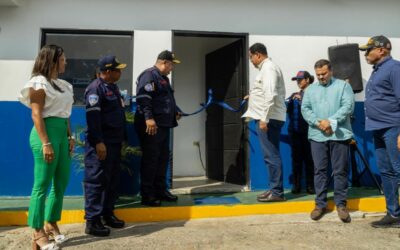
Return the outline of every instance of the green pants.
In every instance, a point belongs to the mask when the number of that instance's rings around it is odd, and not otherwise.
[[[69,154],[69,145],[67,135],[68,120],[64,118],[50,117],[44,119],[47,134],[54,150],[55,158],[49,165],[44,159],[42,149],[42,145],[35,127],[33,127],[30,136],[30,143],[34,159],[34,182],[30,202],[28,218],[28,226],[38,229],[43,227],[45,220],[49,222],[55,222],[60,220],[63,202],[63,196],[69,180],[71,158]],[[51,184],[51,189],[46,204],[46,195]]]

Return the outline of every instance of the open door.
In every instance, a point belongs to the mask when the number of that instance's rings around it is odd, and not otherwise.
[[[244,154],[244,125],[241,117],[241,112],[237,113],[229,111],[217,105],[212,105],[207,109],[206,126],[206,145],[207,159],[206,174],[208,178],[240,185],[246,184],[246,172]],[[211,88],[213,91],[213,95],[216,100],[223,101],[235,108],[239,107],[239,103],[242,99],[245,91],[244,69],[244,39],[239,40],[212,52],[206,55],[206,91]]]

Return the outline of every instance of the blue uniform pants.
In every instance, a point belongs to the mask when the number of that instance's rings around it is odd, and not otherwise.
[[[385,197],[387,210],[389,214],[395,217],[400,217],[399,197],[398,188],[400,181],[400,153],[397,147],[397,138],[400,133],[400,127],[392,127],[379,130],[373,131],[374,142],[378,167],[380,171],[381,175],[383,189]]]
[[[327,194],[329,181],[328,172],[328,167],[330,162],[332,168],[334,180],[334,199],[336,206],[347,206],[348,177],[349,165],[349,140],[341,141],[334,141],[318,142],[310,140],[314,165],[314,183],[316,195],[315,203],[318,208],[327,208]]]
[[[98,220],[102,216],[112,216],[117,195],[120,175],[121,151],[121,143],[112,143],[106,144],[107,154],[106,159],[102,161],[98,160],[95,148],[86,141],[85,148],[85,171],[84,175],[85,207],[85,220]]]
[[[158,127],[156,135],[148,135],[145,131],[146,127],[144,122],[136,120],[135,123],[136,130],[141,144],[142,153],[140,174],[141,186],[141,196],[146,198],[151,197],[157,197],[167,190],[166,177],[167,168],[170,155],[169,145],[170,139],[170,128],[162,127]]]
[[[314,166],[311,153],[311,148],[307,133],[292,132],[291,135],[292,162],[293,182],[293,186],[296,188],[300,188],[301,186],[303,170],[303,165],[305,169],[305,176],[306,184],[307,188],[311,187],[314,188]]]

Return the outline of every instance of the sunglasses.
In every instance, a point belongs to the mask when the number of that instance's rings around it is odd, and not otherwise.
[[[365,53],[365,55],[368,55],[371,51],[375,49],[379,48],[381,47],[371,47],[373,48],[368,48]]]

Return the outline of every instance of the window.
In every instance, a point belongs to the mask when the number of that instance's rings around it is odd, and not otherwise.
[[[132,93],[133,61],[133,32],[117,31],[106,31],[76,30],[42,29],[42,46],[48,44],[55,44],[60,46],[64,49],[67,60],[66,72],[59,76],[73,85],[74,89],[74,96],[75,100],[74,105],[84,105],[84,92],[86,88],[95,77],[95,72],[98,59],[102,56],[110,54],[115,55],[120,62],[128,64],[124,70],[118,83],[120,90],[127,90],[127,93]]]

